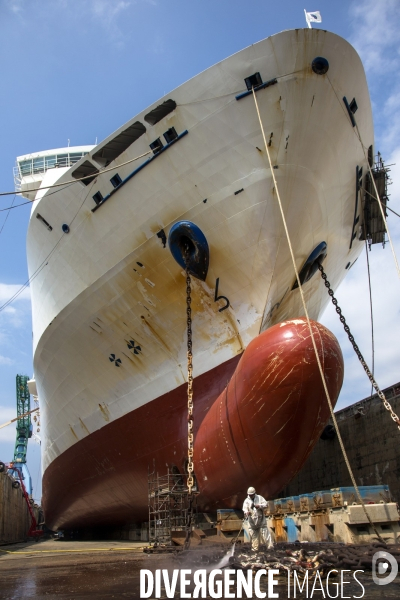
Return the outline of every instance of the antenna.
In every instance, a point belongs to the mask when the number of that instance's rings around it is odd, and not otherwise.
[[[68,139],[68,147],[70,147],[70,139]]]

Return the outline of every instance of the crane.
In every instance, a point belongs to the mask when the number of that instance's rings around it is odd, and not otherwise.
[[[16,375],[16,382],[17,415],[16,424],[16,438],[13,462],[8,465],[8,471],[13,475],[14,479],[13,487],[17,487],[21,486],[23,495],[31,518],[31,524],[27,535],[37,541],[44,534],[44,530],[38,529],[37,521],[32,506],[33,502],[32,495],[32,480],[26,462],[28,441],[32,436],[33,428],[31,420],[31,414],[30,403],[30,394],[28,384],[29,376],[21,375]]]
[[[26,460],[28,441],[32,436],[32,425],[30,412],[30,394],[28,386],[28,376],[22,375],[16,375],[16,382],[17,417],[16,426],[16,438],[13,461],[9,466],[8,470],[16,476],[16,481],[25,481],[25,487],[28,494],[32,496],[32,482],[30,474],[26,464]]]

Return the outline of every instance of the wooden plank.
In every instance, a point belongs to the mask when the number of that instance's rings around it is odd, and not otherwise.
[[[204,532],[200,529],[194,529],[193,532],[193,536],[198,539],[204,539],[206,536]]]
[[[222,531],[238,531],[241,529],[242,525],[242,520],[236,520],[231,519],[227,520],[223,520],[220,525],[221,532]]]

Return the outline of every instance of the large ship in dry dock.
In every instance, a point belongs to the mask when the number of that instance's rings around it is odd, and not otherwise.
[[[147,478],[153,461],[160,472],[168,467],[185,474],[187,450],[186,346],[186,283],[179,250],[189,238],[191,251],[195,416],[195,473],[203,511],[218,505],[238,507],[250,482],[266,497],[274,497],[302,466],[330,416],[297,287],[253,95],[254,88],[297,263],[303,279],[306,300],[331,398],[336,401],[342,383],[343,359],[336,338],[317,321],[329,299],[321,279],[314,271],[321,260],[335,290],[361,251],[360,228],[363,216],[358,187],[367,170],[366,148],[372,156],[373,132],[371,109],[363,66],[355,50],[344,39],[323,30],[302,29],[282,32],[256,44],[215,65],[162,98],[96,146],[42,152],[17,158],[18,189],[33,202],[27,241],[33,316],[34,369],[41,409],[43,468],[43,503],[47,525],[53,529],[145,520],[147,515]],[[364,149],[351,119],[355,111]],[[203,252],[200,269],[196,252]]]

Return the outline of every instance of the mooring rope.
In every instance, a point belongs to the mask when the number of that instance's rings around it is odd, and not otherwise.
[[[70,185],[77,182],[82,182],[87,179],[91,178],[95,178],[98,176],[126,165],[139,159],[147,155],[152,153],[152,149],[146,152],[129,160],[117,165],[114,164],[112,167],[100,169],[98,171],[88,175],[63,182],[45,186],[30,189],[29,192],[37,191],[41,190],[57,188],[64,186]],[[9,192],[1,192],[0,196],[19,195],[25,193],[22,191],[18,191],[14,190]],[[73,166],[74,165],[69,165],[69,168]],[[34,200],[29,203],[33,204]]]
[[[371,519],[361,495],[357,484],[347,455],[334,412],[327,385],[325,376],[323,371],[316,344],[305,300],[304,294],[297,267],[285,216],[275,175],[270,155],[263,125],[259,109],[255,92],[253,87],[253,95],[262,134],[267,155],[270,169],[277,197],[284,228],[296,277],[303,307],[311,337],[312,343],[325,393],[331,416],[338,438],[339,442],[348,471],[359,501],[363,508],[366,518],[380,541],[384,542]]]
[[[0,429],[1,429],[13,423],[14,422],[27,416],[34,412],[38,411],[39,409],[39,407],[36,408],[31,410],[23,414],[12,419],[7,422],[0,425]]]
[[[374,377],[375,369],[375,352],[374,329],[373,309],[372,294],[371,278],[370,269],[368,243],[366,238],[365,240],[365,246],[367,267],[368,279],[369,294],[370,306],[370,312],[371,334],[371,343],[372,363],[372,367],[371,371],[372,377]],[[371,381],[371,397],[373,394],[373,384]]]

